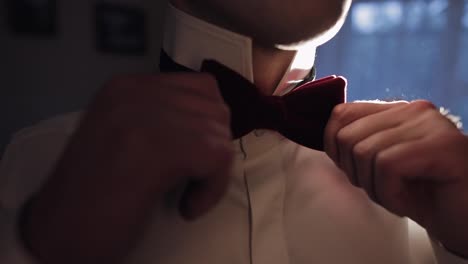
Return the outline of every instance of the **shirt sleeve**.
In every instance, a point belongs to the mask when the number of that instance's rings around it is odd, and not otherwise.
[[[35,264],[34,259],[25,248],[19,236],[18,227],[18,219],[19,213],[27,200],[38,191],[47,179],[63,150],[65,145],[74,129],[78,119],[78,113],[73,113],[49,120],[44,121],[33,127],[24,129],[16,134],[4,153],[2,160],[0,162],[0,235],[0,263],[5,264]]]

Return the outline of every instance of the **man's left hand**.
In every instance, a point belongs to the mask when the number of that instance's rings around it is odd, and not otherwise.
[[[468,256],[468,196],[468,138],[448,119],[437,110],[432,103],[425,101],[404,102],[399,101],[390,103],[379,103],[365,102],[342,104],[335,108],[326,129],[324,141],[326,153],[348,176],[353,184],[364,189],[371,199],[397,215],[409,217],[424,227],[447,248],[463,256]]]

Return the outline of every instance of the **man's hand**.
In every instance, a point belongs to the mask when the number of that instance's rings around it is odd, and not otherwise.
[[[410,217],[424,227],[448,248],[464,256],[468,256],[468,230],[465,226],[468,222],[468,138],[459,131],[454,124],[441,114],[429,101],[416,101],[409,103],[400,101],[392,103],[353,103],[338,105],[334,111],[325,131],[325,151],[329,156],[348,176],[352,183],[364,189],[373,200],[397,215]]]
[[[186,185],[180,205],[182,215],[190,219],[196,218],[214,206],[224,193],[228,183],[232,156],[229,112],[219,93],[215,79],[209,75],[197,73],[176,73],[178,74],[136,75],[113,78],[97,95],[85,114],[79,127],[71,139],[52,176],[38,195],[32,200],[29,208],[25,213],[24,234],[34,253],[45,263],[116,263],[131,247],[156,208],[164,208],[168,195]]]

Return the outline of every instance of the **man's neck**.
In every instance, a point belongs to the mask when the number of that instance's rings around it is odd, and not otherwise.
[[[266,48],[253,43],[252,54],[252,58],[254,81],[257,87],[265,94],[273,94],[273,93],[282,79],[286,71],[289,67],[297,51],[289,51],[272,48]]]

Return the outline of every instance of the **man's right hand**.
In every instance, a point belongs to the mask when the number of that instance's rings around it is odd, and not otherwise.
[[[76,132],[70,141],[57,165],[55,172],[25,212],[24,235],[34,254],[46,263],[115,263],[136,240],[157,204],[162,205],[166,196],[181,186],[187,186],[180,202],[180,209],[183,216],[190,219],[197,217],[213,207],[222,196],[228,184],[232,156],[229,112],[220,95],[215,79],[208,74],[192,73],[176,73],[152,75],[132,75],[114,78],[101,90],[87,110]]]

